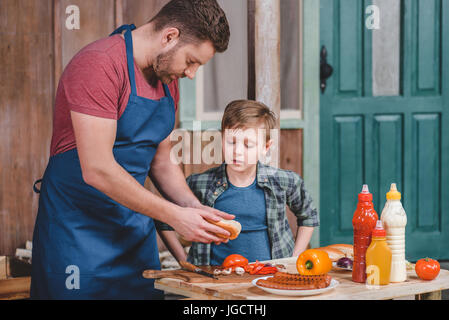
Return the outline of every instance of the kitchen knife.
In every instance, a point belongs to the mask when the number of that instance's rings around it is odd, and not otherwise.
[[[214,275],[205,271],[204,271],[198,267],[186,261],[180,261],[179,263],[183,269],[188,271],[192,272],[205,276],[218,280],[218,278]]]

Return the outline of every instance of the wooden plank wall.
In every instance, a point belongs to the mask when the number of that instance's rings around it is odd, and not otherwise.
[[[0,255],[15,253],[15,248],[23,244],[31,237],[39,198],[33,195],[32,186],[33,181],[41,176],[47,163],[52,129],[52,107],[55,83],[53,73],[54,66],[52,1],[6,0],[1,0],[0,5],[0,168]]]
[[[64,68],[73,56],[83,47],[91,42],[106,36],[122,23],[135,23],[137,27],[148,21],[168,0],[38,0],[0,0],[0,79],[0,255],[13,255],[17,247],[23,247],[26,240],[31,240],[38,206],[38,196],[32,192],[32,183],[42,176],[48,162],[52,130],[53,103],[58,82]],[[281,167],[302,173],[302,130],[282,130],[281,135]],[[80,10],[80,30],[68,30],[65,26],[67,5],[77,5]],[[187,165],[182,167],[187,175],[204,171],[209,166],[201,165]],[[289,219],[295,230],[295,219],[290,214]],[[146,186],[155,192],[154,188],[148,180]]]
[[[13,255],[16,248],[24,246],[26,240],[31,240],[38,206],[38,196],[32,192],[32,183],[42,176],[48,162],[52,130],[52,116],[55,90],[64,67],[81,48],[93,41],[107,36],[121,23],[135,23],[137,27],[149,20],[164,4],[167,0],[39,0],[0,0],[0,184],[0,255]],[[77,5],[80,10],[80,30],[69,30],[64,26],[67,18],[66,9],[68,5]]]

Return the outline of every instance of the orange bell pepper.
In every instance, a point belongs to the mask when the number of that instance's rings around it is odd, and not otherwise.
[[[318,275],[327,274],[332,268],[332,262],[328,256],[327,252],[320,250],[314,249],[310,249],[305,251],[299,256],[297,260],[296,265],[297,270],[300,275]]]

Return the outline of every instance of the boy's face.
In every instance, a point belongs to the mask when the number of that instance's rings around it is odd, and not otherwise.
[[[267,133],[263,125],[258,125],[258,126],[242,128],[226,129],[224,130],[222,147],[223,145],[223,153],[226,163],[232,170],[242,172],[251,167],[256,166],[258,161],[267,153],[273,141],[267,139]]]

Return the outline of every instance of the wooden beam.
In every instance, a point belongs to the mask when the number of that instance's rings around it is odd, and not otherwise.
[[[53,53],[54,57],[53,61],[54,87],[57,88],[59,81],[61,75],[63,70],[62,61],[62,55],[61,22],[61,5],[60,0],[54,0],[53,5]],[[53,92],[53,96],[56,96],[56,88]]]
[[[255,89],[255,33],[255,0],[247,0],[247,16],[248,14],[247,20],[248,36],[248,94],[247,96],[249,100],[255,100],[256,96]]]
[[[256,77],[255,81],[256,85],[256,99],[264,103],[272,109],[278,115],[280,115],[280,0],[255,0],[255,69]]]
[[[304,182],[313,199],[314,204],[320,213],[320,112],[319,68],[320,16],[320,2],[315,0],[303,0],[302,5],[303,23],[300,30],[303,34],[303,57],[302,61],[303,65],[303,116],[305,124],[303,138],[303,154],[305,158],[303,162],[304,166],[303,173]],[[316,226],[310,243],[313,248],[320,246],[320,229]]]
[[[254,48],[255,54],[255,95],[257,100],[266,104],[277,116],[277,123],[276,128],[280,129],[280,108],[281,104],[280,65],[280,0],[255,0],[254,28],[255,32]],[[280,132],[278,138],[273,144],[271,159],[271,165],[275,166],[279,166],[279,152]]]
[[[123,4],[122,0],[115,0],[114,6],[115,5],[114,11],[115,17],[115,27],[117,28],[123,25]]]

